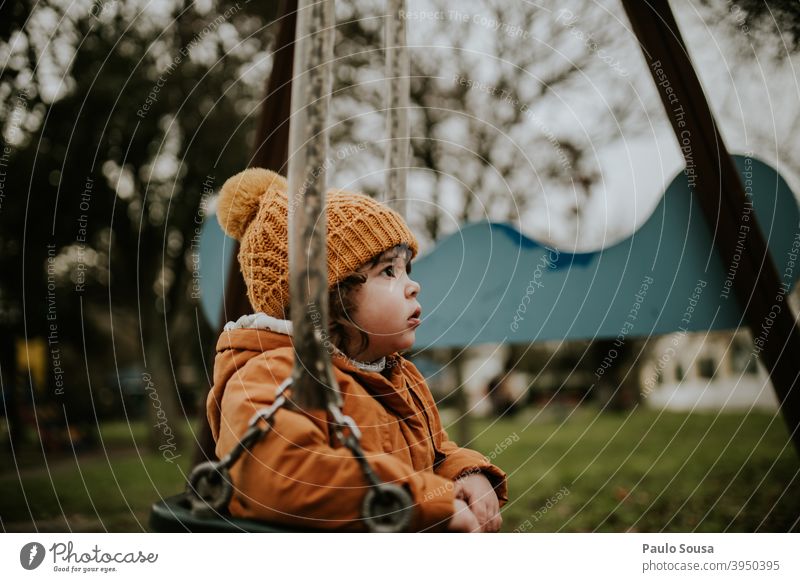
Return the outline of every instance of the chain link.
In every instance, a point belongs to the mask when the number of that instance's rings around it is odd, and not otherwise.
[[[350,416],[344,415],[339,407],[332,403],[328,405],[328,410],[333,419],[333,426],[336,437],[345,447],[349,449],[359,464],[371,487],[375,487],[383,483],[374,472],[366,459],[360,443],[361,433],[355,422]]]
[[[293,381],[290,376],[278,387],[274,403],[257,411],[249,421],[247,430],[233,449],[223,459],[200,464],[193,470],[188,479],[187,492],[194,514],[202,516],[211,516],[225,511],[233,494],[233,487],[230,477],[229,469],[241,456],[265,436],[274,427],[274,416],[279,409],[290,403],[285,393]],[[409,526],[412,501],[410,495],[399,486],[383,483],[368,462],[361,444],[361,432],[353,419],[343,413],[339,406],[330,402],[327,409],[333,419],[331,423],[337,440],[351,452],[368,482],[370,488],[362,504],[362,516],[371,531],[402,531]]]
[[[225,457],[218,461],[207,461],[194,468],[188,479],[186,492],[194,514],[200,516],[212,516],[225,511],[233,494],[233,489],[229,469],[239,458],[273,428],[274,414],[288,401],[284,393],[293,382],[290,376],[277,388],[275,400],[272,404],[257,411],[248,423],[248,429],[236,445]],[[259,424],[262,420],[267,424],[262,428]]]

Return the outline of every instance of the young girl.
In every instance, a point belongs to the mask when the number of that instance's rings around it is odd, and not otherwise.
[[[327,196],[328,285],[330,294],[330,326],[323,345],[328,348],[343,401],[342,412],[353,419],[362,433],[361,443],[370,466],[382,481],[405,487],[413,499],[412,531],[498,531],[502,522],[498,510],[507,500],[506,474],[480,453],[456,446],[443,430],[436,405],[421,373],[399,353],[412,347],[423,314],[417,299],[421,286],[410,278],[411,262],[418,250],[416,239],[398,214],[365,195],[334,189]],[[254,412],[274,402],[276,388],[291,375],[294,358],[288,282],[288,200],[286,179],[265,169],[249,169],[227,180],[218,201],[217,216],[225,232],[241,242],[238,258],[254,313],[227,324],[218,341],[214,370],[214,385],[206,404],[218,456],[225,456],[237,444]],[[369,486],[353,454],[331,437],[325,411],[296,411],[282,408],[275,414],[273,429],[230,469],[236,491],[229,507],[231,515],[318,529],[364,531],[360,506]]]

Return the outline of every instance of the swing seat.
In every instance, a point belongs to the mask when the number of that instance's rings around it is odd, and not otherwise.
[[[233,517],[226,513],[219,513],[206,517],[201,517],[192,513],[189,499],[185,493],[180,493],[163,499],[153,504],[150,511],[149,526],[151,531],[159,533],[253,533],[289,533],[323,531],[308,528],[304,529],[274,524],[267,522]]]

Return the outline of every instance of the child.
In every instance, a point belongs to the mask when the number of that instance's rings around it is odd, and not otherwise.
[[[435,402],[420,372],[399,353],[412,347],[420,319],[419,284],[410,279],[411,263],[418,250],[416,239],[398,214],[365,195],[338,190],[327,195],[328,286],[330,294],[330,326],[324,337],[343,401],[343,413],[353,418],[362,433],[361,444],[371,467],[382,481],[405,487],[413,499],[412,531],[499,531],[501,520],[498,510],[507,500],[506,474],[480,453],[456,446],[443,430]],[[253,413],[273,402],[276,388],[291,375],[294,358],[288,282],[288,201],[286,179],[266,169],[248,169],[224,183],[216,212],[224,231],[241,242],[238,258],[254,313],[227,324],[218,341],[214,370],[214,385],[206,404],[218,457],[227,454],[241,438]],[[364,531],[360,516],[361,503],[367,491],[367,482],[352,452],[330,437],[325,411],[297,411],[280,408],[274,417],[274,428],[230,469],[236,491],[229,507],[231,515],[318,529]]]

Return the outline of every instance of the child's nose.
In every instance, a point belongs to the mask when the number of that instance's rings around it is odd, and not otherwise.
[[[419,283],[409,278],[409,283],[407,288],[407,292],[410,297],[414,297],[418,295],[421,289],[421,287]]]

